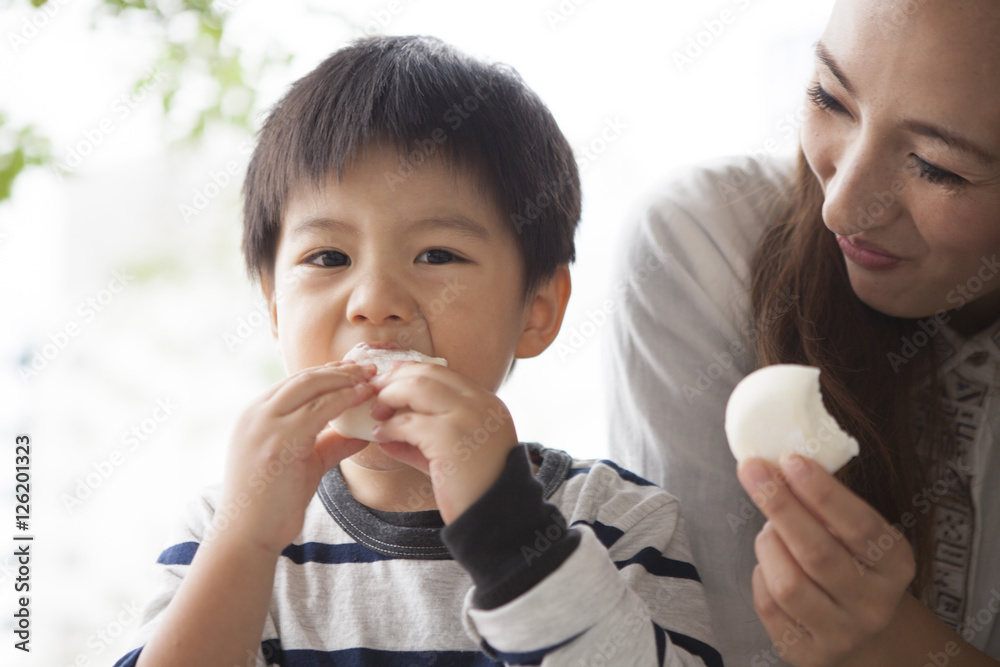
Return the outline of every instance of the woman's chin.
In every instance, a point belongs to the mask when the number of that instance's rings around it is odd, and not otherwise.
[[[912,291],[905,288],[893,289],[893,285],[884,279],[872,281],[869,276],[863,274],[857,275],[849,269],[850,280],[852,289],[859,299],[869,307],[883,314],[893,317],[912,319],[922,318],[935,315],[941,305],[922,303],[920,299],[915,299]]]

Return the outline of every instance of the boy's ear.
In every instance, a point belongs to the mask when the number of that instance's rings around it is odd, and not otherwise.
[[[276,295],[270,280],[267,276],[262,276],[260,280],[262,293],[268,305],[270,325],[273,337],[277,340],[278,336],[277,316],[276,305]]]
[[[561,264],[550,278],[538,288],[525,305],[524,315],[525,319],[515,352],[515,358],[529,358],[539,355],[553,342],[559,332],[571,291],[571,284],[569,268],[567,264]]]

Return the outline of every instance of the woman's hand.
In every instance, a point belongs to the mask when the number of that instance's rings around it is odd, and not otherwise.
[[[786,647],[781,659],[798,667],[825,667],[839,664],[888,625],[916,571],[911,547],[901,532],[815,462],[799,456],[786,457],[780,470],[760,459],[747,459],[739,465],[738,474],[742,486],[769,520],[756,538],[755,551],[758,561],[752,580],[755,609],[774,643]]]

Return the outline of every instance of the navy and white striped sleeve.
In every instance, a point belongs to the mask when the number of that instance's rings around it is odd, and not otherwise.
[[[509,664],[538,665],[646,665],[722,667],[722,659],[715,647],[705,594],[692,558],[676,498],[608,462],[599,462],[571,477],[553,499],[581,537],[578,545],[562,564],[527,592],[500,607],[485,610],[475,605],[475,588],[467,597],[464,611],[467,631],[499,659]],[[536,543],[523,545],[526,560],[545,548],[544,532]]]

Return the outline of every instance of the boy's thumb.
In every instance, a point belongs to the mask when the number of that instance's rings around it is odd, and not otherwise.
[[[317,436],[314,448],[322,463],[324,474],[343,460],[364,449],[368,444],[366,440],[345,438],[335,431],[328,428]]]

